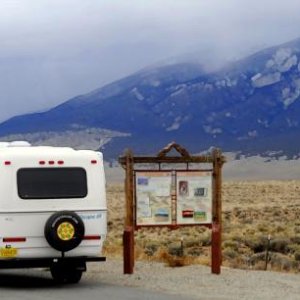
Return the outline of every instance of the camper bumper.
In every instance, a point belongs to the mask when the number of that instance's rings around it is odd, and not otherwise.
[[[27,268],[43,268],[59,266],[68,267],[75,267],[75,269],[82,271],[86,271],[86,262],[101,262],[106,261],[106,257],[61,257],[57,258],[34,258],[10,259],[0,260],[0,269],[4,269]]]

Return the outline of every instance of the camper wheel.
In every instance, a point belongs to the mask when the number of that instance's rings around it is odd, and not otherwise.
[[[57,266],[52,266],[50,269],[52,277],[55,282],[59,284],[69,283],[70,284],[74,284],[79,282],[82,276],[82,271],[75,268],[65,268]]]

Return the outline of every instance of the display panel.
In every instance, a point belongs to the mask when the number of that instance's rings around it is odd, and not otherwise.
[[[172,191],[172,172],[164,172],[160,171],[156,172],[142,172],[138,171],[136,174],[135,184],[136,186],[136,225],[170,225],[172,222],[172,199],[171,195]]]
[[[185,172],[177,172],[176,175],[177,208],[177,224],[208,224],[212,223],[212,172],[196,171],[187,171]]]

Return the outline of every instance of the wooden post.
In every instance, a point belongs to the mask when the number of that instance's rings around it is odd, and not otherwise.
[[[221,231],[220,224],[216,223],[213,223],[212,226],[212,233],[211,252],[211,272],[214,274],[220,274],[221,272],[221,254],[222,256],[221,247]]]
[[[133,157],[132,153],[129,149],[126,153],[126,161],[125,168],[126,172],[125,185],[126,209],[125,224],[125,228],[123,236],[123,254],[124,274],[133,274],[134,262],[134,231],[133,208]]]
[[[221,169],[224,162],[223,158],[219,149],[214,149],[212,154],[213,156],[213,186],[214,190],[213,199],[213,215],[212,234],[212,238],[211,261],[211,269],[212,273],[216,274],[220,274],[221,270],[222,258],[222,215],[221,188],[222,184]]]
[[[125,227],[129,226],[133,227],[134,226],[133,221],[133,174],[133,157],[132,153],[129,149],[126,153],[126,166],[125,164],[126,171],[125,186],[126,206]]]
[[[134,232],[133,227],[129,226],[125,228],[123,236],[123,270],[124,274],[133,274],[134,270]]]

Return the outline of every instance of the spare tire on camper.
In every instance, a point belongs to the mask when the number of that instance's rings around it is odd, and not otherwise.
[[[77,247],[81,242],[84,236],[85,229],[84,224],[82,220],[79,215],[74,212],[68,211],[60,211],[62,212],[57,212],[50,216],[45,225],[44,233],[46,239],[50,246],[57,250],[62,252],[66,252],[71,250]]]

